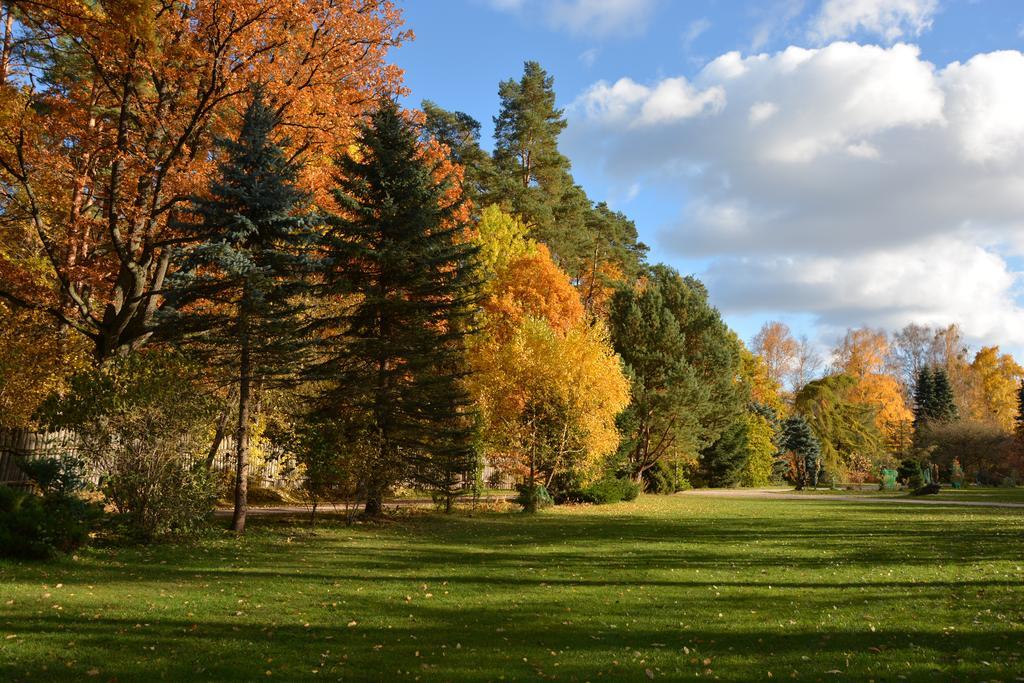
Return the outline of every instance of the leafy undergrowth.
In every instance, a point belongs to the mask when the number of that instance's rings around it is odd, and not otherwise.
[[[296,680],[595,680],[666,678],[766,679],[1013,680],[1024,674],[1024,514],[1011,510],[776,500],[647,497],[623,505],[556,509],[528,518],[514,512],[470,515],[408,514],[386,524],[347,526],[326,521],[313,532],[294,521],[255,517],[244,539],[221,534],[192,545],[136,549],[93,549],[54,565],[0,563],[0,680]]]

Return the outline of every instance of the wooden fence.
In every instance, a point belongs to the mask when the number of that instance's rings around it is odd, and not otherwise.
[[[61,458],[66,457],[77,457],[79,453],[79,441],[72,431],[42,432],[0,428],[0,485],[23,487],[28,486],[28,479],[18,465],[21,460],[43,457]],[[272,453],[265,457],[254,457],[250,463],[249,474],[250,481],[269,488],[283,488],[294,483],[297,464],[293,458],[282,453]],[[213,470],[233,473],[235,464],[233,439],[225,438],[221,443],[213,462]],[[204,453],[209,448],[197,443],[195,449],[188,449],[195,453]],[[206,456],[182,455],[193,464]],[[99,477],[95,474],[91,476],[94,484],[98,483]]]

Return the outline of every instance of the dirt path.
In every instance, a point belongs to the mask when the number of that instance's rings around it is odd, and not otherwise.
[[[253,506],[248,508],[247,516],[304,515],[311,515],[311,507],[304,505],[276,505],[272,506]],[[384,510],[414,507],[433,507],[433,501],[428,498],[417,498],[413,499],[395,499],[383,501]],[[317,509],[317,515],[329,514],[327,515],[346,514],[347,510],[344,503],[320,503]],[[484,496],[479,499],[479,503],[493,503],[512,499],[511,495],[506,497],[494,496]],[[232,515],[232,510],[226,507],[217,509],[214,514],[219,517]],[[355,507],[356,514],[363,509],[361,504]]]
[[[781,489],[695,489],[675,494],[683,496],[765,499],[813,501],[817,500],[859,502],[923,505],[940,505],[972,507],[1024,508],[1024,503],[989,501],[942,500],[941,496],[937,498],[922,498],[827,494],[803,494]]]

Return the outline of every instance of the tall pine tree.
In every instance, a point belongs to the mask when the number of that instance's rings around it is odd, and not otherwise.
[[[573,189],[569,161],[557,148],[558,137],[567,125],[563,110],[556,107],[553,80],[537,62],[527,61],[520,81],[510,79],[499,83],[500,111],[494,119],[495,129],[494,161],[498,172],[499,196],[508,202],[513,212],[522,216],[538,238],[548,243],[557,254],[560,246],[552,243],[552,236],[558,226],[555,213],[565,194]]]
[[[471,333],[479,295],[474,248],[466,238],[461,200],[451,199],[452,178],[437,179],[437,166],[423,154],[417,131],[392,101],[384,101],[360,129],[357,150],[338,159],[335,197],[342,212],[331,219],[325,249],[333,265],[325,279],[329,291],[353,303],[328,323],[342,334],[318,371],[334,385],[320,399],[322,411],[343,411],[358,427],[359,438],[371,461],[366,486],[366,514],[380,514],[384,491],[397,480],[411,478],[441,491],[449,508],[460,474],[474,470],[476,454],[474,443],[475,418],[465,386],[465,337]]]
[[[249,461],[250,412],[254,388],[292,376],[300,361],[305,344],[298,319],[303,307],[295,299],[304,289],[305,275],[311,266],[310,248],[312,241],[306,194],[295,185],[301,168],[272,137],[279,118],[259,88],[254,88],[252,102],[245,111],[238,139],[218,141],[223,158],[209,188],[209,197],[192,200],[191,221],[179,221],[175,227],[190,242],[179,251],[180,267],[169,280],[167,313],[174,325],[168,325],[216,363],[234,372],[238,387],[238,419],[236,431],[236,476],[232,530],[244,532],[247,507],[247,484]]]

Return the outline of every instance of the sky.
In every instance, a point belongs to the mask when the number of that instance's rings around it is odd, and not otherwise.
[[[574,176],[594,201],[604,200],[634,220],[654,262],[661,261],[702,279],[727,322],[747,341],[766,320],[781,320],[826,349],[849,327],[865,325],[895,330],[911,322],[933,325],[959,324],[974,347],[993,344],[1024,356],[1024,17],[1024,1],[1012,0],[407,0],[399,3],[416,39],[392,53],[410,89],[410,107],[427,98],[447,109],[467,112],[482,123],[485,147],[490,147],[499,81],[520,76],[524,60],[537,60],[554,78],[557,97],[569,123],[559,145],[572,162]]]

